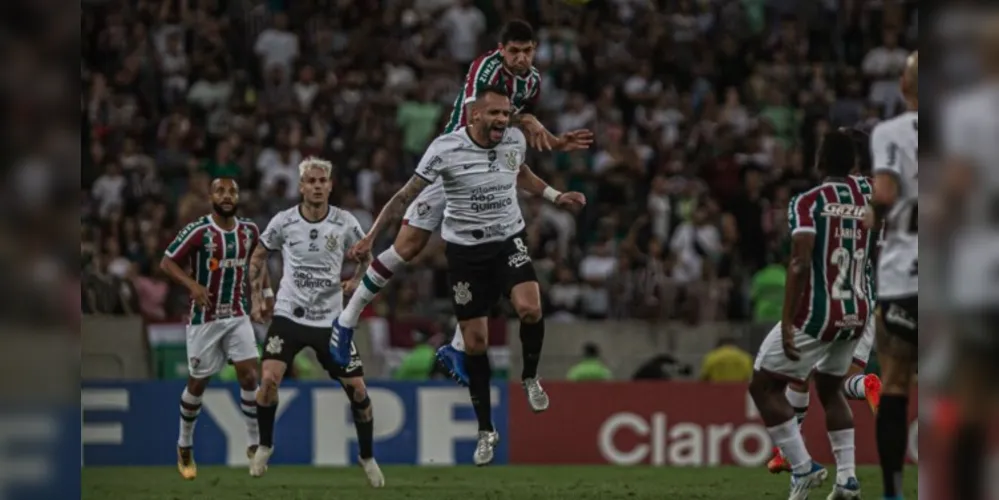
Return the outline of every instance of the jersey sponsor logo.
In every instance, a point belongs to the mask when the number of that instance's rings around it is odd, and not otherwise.
[[[268,353],[276,355],[282,353],[284,340],[276,336],[271,336],[267,338],[267,343],[265,349]]]
[[[295,242],[290,242],[288,243],[288,247],[293,247],[302,242],[300,241],[293,241]]]
[[[471,209],[476,212],[492,210],[496,210],[513,205],[513,199],[509,197],[501,198],[495,193],[507,191],[513,188],[513,183],[474,188],[470,194]]]
[[[329,289],[339,285],[339,281],[324,275],[329,270],[317,270],[317,268],[293,267],[292,270],[293,283],[295,287],[302,290],[325,289]]]
[[[221,259],[211,258],[208,263],[210,271],[217,271],[223,269],[239,268],[245,266],[248,262],[246,258],[231,258]]]
[[[428,173],[432,173],[438,169],[443,163],[443,159],[439,156],[433,156],[427,163],[424,168],[424,171]]]
[[[862,220],[866,212],[866,207],[857,205],[834,203],[828,203],[823,206],[822,216],[829,217],[853,219]]]
[[[466,305],[472,301],[472,294],[470,290],[470,284],[467,282],[458,282],[453,286],[454,298],[454,302],[458,305]]]
[[[885,322],[912,330],[917,330],[918,326],[917,322],[902,308],[895,304],[891,304],[888,309],[885,315]]]
[[[513,242],[518,252],[509,257],[508,262],[508,266],[512,268],[518,268],[531,262],[531,259],[528,253],[528,248],[521,237],[514,237]]]
[[[233,305],[231,304],[220,304],[213,310],[215,318],[220,318],[232,316],[234,314]]]

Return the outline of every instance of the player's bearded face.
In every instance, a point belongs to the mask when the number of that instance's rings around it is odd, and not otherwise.
[[[532,66],[535,53],[535,42],[516,42],[512,41],[501,47],[504,60],[504,65],[509,69],[519,74],[521,74],[529,70]]]
[[[213,211],[217,214],[223,217],[232,217],[238,211],[239,195],[238,185],[234,181],[226,179],[220,179],[213,182],[211,188],[211,196]]]
[[[309,171],[302,178],[300,182],[300,191],[306,203],[314,205],[321,205],[327,203],[332,187],[332,182],[329,176],[324,173],[321,169],[316,168]]]
[[[509,100],[505,99],[496,99],[496,102],[487,102],[483,108],[479,116],[478,124],[481,136],[488,138],[490,145],[498,144],[502,139],[509,122],[510,117]]]

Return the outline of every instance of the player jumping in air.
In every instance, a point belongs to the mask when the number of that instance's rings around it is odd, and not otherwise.
[[[870,317],[853,356],[853,361],[843,386],[844,396],[850,400],[866,400],[872,411],[876,413],[880,399],[881,381],[876,374],[864,374],[873,345],[875,334],[875,317]],[[870,179],[871,169],[870,141],[868,134],[856,129],[839,129],[850,136],[854,142],[857,164],[856,171],[849,178],[849,182],[869,200],[873,189]],[[810,402],[808,380],[804,383],[789,382],[786,395],[789,402],[794,409],[799,426],[803,425]],[[790,464],[780,453],[779,449],[774,448],[774,457],[766,464],[771,473],[787,472],[791,470]],[[877,301],[874,277],[874,266],[877,259],[871,259],[871,265],[865,270],[873,300]]]
[[[521,334],[535,358],[540,349],[540,337],[544,327],[539,286],[526,244],[525,222],[518,201],[518,186],[540,196],[546,187],[543,183],[524,182],[525,170],[523,163],[527,148],[526,138],[519,129],[510,127],[511,106],[504,87],[489,86],[479,90],[469,110],[472,115],[471,125],[440,136],[432,142],[421,160],[413,177],[384,207],[366,238],[375,237],[402,214],[406,206],[426,188],[441,179],[445,195],[442,236],[445,241],[454,310],[466,346],[470,396],[478,422],[479,436],[473,458],[476,466],[491,463],[499,436],[493,427],[490,387],[491,369],[487,353],[488,343],[487,313],[501,296],[508,295],[521,321]],[[586,201],[581,194],[570,192],[561,196],[578,207]]]
[[[179,472],[184,479],[193,480],[198,474],[193,452],[193,436],[196,420],[201,410],[202,396],[211,377],[221,371],[230,359],[234,363],[240,388],[241,409],[246,421],[248,436],[247,456],[252,457],[260,443],[256,412],[257,369],[258,357],[256,341],[249,314],[251,310],[250,300],[244,292],[247,278],[249,257],[259,242],[259,230],[253,222],[235,216],[239,201],[239,188],[234,179],[218,178],[211,183],[212,213],[199,218],[182,229],[168,247],[160,266],[171,278],[188,289],[191,297],[190,319],[186,334],[189,377],[180,401],[180,428],[177,451]],[[191,272],[184,270],[189,265]]]
[[[766,336],[757,356],[750,392],[774,441],[791,465],[792,477],[789,500],[805,500],[811,490],[821,486],[828,474],[825,468],[813,461],[804,444],[795,414],[785,392],[788,381],[803,383],[811,374],[826,413],[826,424],[837,467],[836,482],[829,499],[860,498],[860,489],[855,470],[853,416],[842,390],[844,378],[850,368],[857,345],[873,312],[874,305],[866,271],[878,237],[862,225],[867,200],[849,176],[855,164],[852,140],[847,134],[836,131],[825,135],[819,154],[818,169],[826,178],[820,185],[791,199],[788,215],[792,238],[791,257],[786,284],[782,321]]]
[[[902,473],[908,440],[908,400],[918,360],[918,54],[914,53],[908,58],[901,82],[901,90],[908,106],[905,113],[877,125],[872,134],[871,146],[874,175],[874,191],[871,201],[869,227],[885,227],[884,241],[878,265],[879,309],[877,342],[878,356],[882,371],[883,393],[876,423],[878,448],[882,469],[885,499],[894,500],[901,498]]]
[[[328,204],[332,183],[330,162],[310,157],[299,164],[301,203],[274,216],[261,236],[261,243],[252,254],[251,277],[255,299],[254,318],[262,323],[270,314],[269,303],[262,299],[272,297],[266,263],[269,253],[278,251],[282,254],[283,272],[274,311],[264,347],[261,388],[257,398],[260,427],[260,444],[250,464],[250,474],[257,477],[264,474],[274,446],[274,429],[278,403],[278,389],[287,368],[303,348],[312,348],[320,363],[332,379],[339,381],[350,401],[359,447],[359,461],[372,487],[384,487],[385,479],[373,455],[373,410],[363,377],[363,366],[355,346],[350,346],[351,359],[346,367],[339,366],[332,359],[328,348],[329,334],[328,326],[342,308],[344,292],[348,294],[356,289],[365,268],[370,261],[370,254],[362,255],[354,279],[345,287],[341,286],[341,267],[347,252],[364,234],[353,214]]]
[[[510,123],[523,129],[531,146],[542,150],[553,149],[567,151],[587,148],[592,141],[592,134],[585,130],[571,132],[555,138],[528,112],[539,100],[541,84],[540,75],[532,65],[536,46],[532,27],[523,21],[511,21],[504,27],[498,48],[481,56],[472,63],[462,91],[457,97],[445,134],[454,132],[468,123],[469,107],[483,88],[501,88],[509,100],[515,113]],[[341,364],[349,362],[348,347],[362,310],[403,266],[417,256],[427,244],[433,231],[440,227],[444,214],[445,197],[442,182],[433,183],[411,203],[405,213],[402,226],[393,245],[374,259],[357,291],[334,323],[332,339],[340,348],[333,350],[334,359]],[[547,409],[549,400],[538,380],[537,371],[544,335],[543,325],[526,322],[520,332],[524,360],[522,382],[531,407],[535,412]],[[464,385],[468,385],[468,374],[465,368],[463,335],[456,331],[451,345],[446,345],[437,352],[438,359],[455,380]],[[549,201],[561,207],[571,207],[575,202],[540,179],[525,164],[517,180],[519,188],[541,194]],[[357,247],[360,252],[371,251],[374,230]]]

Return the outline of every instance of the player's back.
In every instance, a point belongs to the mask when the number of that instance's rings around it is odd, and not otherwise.
[[[896,179],[898,187],[898,199],[886,217],[884,236],[878,263],[878,278],[879,294],[883,299],[905,298],[918,294],[918,112],[910,111],[877,125],[872,132],[873,169],[875,175],[888,174]]]
[[[811,261],[808,287],[802,296],[794,322],[796,326],[807,334],[827,341],[852,338],[861,334],[873,308],[871,284],[867,272],[869,261],[874,249],[875,239],[862,224],[868,201],[856,182],[845,179],[841,181],[828,181],[795,197],[790,203],[789,218],[793,232],[814,232],[815,240]]]
[[[507,95],[510,99],[514,112],[518,112],[528,105],[536,101],[540,93],[541,80],[539,71],[533,66],[524,75],[516,75],[504,68],[503,61],[503,56],[500,50],[495,49],[481,55],[473,61],[462,85],[462,89],[455,98],[452,111],[443,133],[451,133],[468,124],[468,118],[467,105],[474,101],[475,96],[482,87],[491,86],[501,86],[507,89]]]

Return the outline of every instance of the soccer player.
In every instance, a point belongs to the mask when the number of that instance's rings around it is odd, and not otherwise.
[[[225,368],[229,360],[233,361],[240,387],[241,408],[246,420],[248,439],[247,455],[252,457],[259,445],[259,434],[256,416],[257,365],[258,357],[256,340],[249,316],[251,305],[245,291],[249,257],[259,242],[259,230],[253,222],[236,216],[239,200],[239,188],[235,180],[228,178],[216,178],[211,183],[212,212],[185,226],[167,248],[160,265],[168,276],[188,289],[191,297],[190,318],[186,334],[189,377],[180,400],[180,427],[177,452],[179,472],[184,479],[193,480],[198,474],[193,452],[193,435],[196,421],[201,411],[202,396],[211,377]]]
[[[907,106],[907,112],[877,125],[873,130],[871,146],[874,175],[874,188],[868,225],[878,228],[884,221],[885,233],[878,265],[879,305],[877,346],[882,375],[883,391],[876,424],[878,445],[884,484],[884,499],[901,499],[901,482],[908,435],[908,398],[918,361],[918,56],[914,52],[907,60],[901,83],[901,90]]]
[[[843,382],[874,306],[865,272],[876,242],[876,236],[862,225],[867,200],[849,177],[855,163],[852,141],[848,135],[835,130],[824,137],[819,154],[818,169],[827,178],[819,185],[795,197],[789,205],[789,222],[791,230],[791,257],[786,284],[782,321],[766,336],[757,356],[750,392],[774,441],[791,465],[792,479],[789,500],[803,500],[827,478],[827,471],[812,460],[804,444],[794,411],[785,393],[788,381],[803,382],[811,375],[826,413],[826,424],[837,466],[836,483],[830,498],[860,498],[860,488],[855,473],[853,416],[842,390]]]
[[[257,396],[258,417],[260,424],[260,445],[251,461],[250,474],[257,477],[264,474],[274,446],[274,428],[278,403],[278,389],[287,368],[303,348],[312,348],[321,364],[331,378],[340,382],[350,402],[359,443],[359,461],[372,487],[384,487],[384,477],[373,455],[373,412],[363,377],[363,366],[355,346],[350,345],[351,360],[344,369],[331,359],[328,345],[330,324],[342,308],[344,288],[341,284],[341,267],[347,252],[364,234],[358,222],[349,212],[327,204],[332,187],[332,164],[311,156],[299,164],[301,203],[274,216],[261,236],[261,245],[252,253],[251,274],[254,294],[274,296],[268,285],[266,263],[270,253],[280,251],[283,262],[283,272],[273,315],[264,346],[261,389]],[[363,256],[355,278],[345,286],[348,293],[355,289],[370,259],[369,255]],[[271,312],[262,308],[254,312],[264,319]]]
[[[478,422],[479,436],[473,459],[477,466],[491,463],[499,436],[492,425],[490,388],[491,368],[487,354],[488,342],[487,313],[502,295],[508,295],[521,321],[521,329],[527,339],[539,339],[543,329],[540,290],[526,244],[525,222],[517,199],[518,185],[539,196],[547,188],[543,182],[534,184],[517,180],[527,174],[523,163],[527,148],[525,135],[518,129],[510,127],[511,105],[504,87],[489,86],[479,90],[470,109],[472,116],[471,125],[443,135],[434,140],[422,158],[413,177],[383,208],[366,238],[373,238],[400,216],[410,202],[439,178],[443,181],[445,200],[442,236],[445,241],[453,305],[467,353],[466,361],[471,399]],[[586,199],[579,193],[570,192],[560,195],[568,203],[581,207]]]
[[[468,123],[469,107],[483,88],[502,88],[516,113],[511,117],[511,123],[524,129],[532,146],[541,149],[573,150],[587,148],[592,140],[592,134],[587,131],[570,132],[556,139],[529,112],[539,99],[541,85],[540,74],[532,65],[536,46],[533,29],[525,21],[510,21],[503,29],[498,48],[479,57],[471,65],[462,92],[456,97],[453,111],[444,132],[451,133]],[[334,352],[334,357],[340,364],[348,362],[346,347],[352,338],[362,310],[401,268],[418,255],[427,244],[433,231],[441,226],[444,210],[444,190],[441,182],[435,182],[412,201],[405,213],[402,226],[393,245],[375,258],[359,288],[333,326],[341,350]],[[537,369],[543,344],[544,330],[539,327],[527,327],[520,332],[523,351],[522,383],[532,409],[536,412],[547,410],[550,400],[537,379]],[[462,335],[456,331],[451,345],[445,345],[437,353],[438,360],[457,382],[463,385],[469,384],[464,362]],[[535,193],[535,186],[548,186],[525,166],[518,180],[518,187]],[[547,200],[559,206],[571,206],[572,202],[552,187],[541,192]],[[372,240],[367,239],[363,249],[370,251]]]
[[[875,317],[868,318],[868,323],[853,355],[853,363],[850,368],[843,386],[844,396],[850,400],[866,400],[872,411],[876,413],[880,401],[881,382],[877,374],[864,374],[873,345],[875,334]],[[860,130],[840,128],[840,131],[849,135],[853,141],[856,161],[855,173],[848,178],[851,188],[857,188],[869,200],[874,188],[870,179],[871,171],[870,139],[868,134]],[[789,382],[786,394],[789,402],[794,410],[799,427],[803,425],[810,402],[809,385],[807,379],[805,383]],[[766,464],[771,474],[791,471],[790,463],[780,454],[780,449],[774,448],[774,457]],[[877,301],[874,277],[874,267],[876,259],[871,259],[870,264],[865,271],[871,292],[873,301]]]

